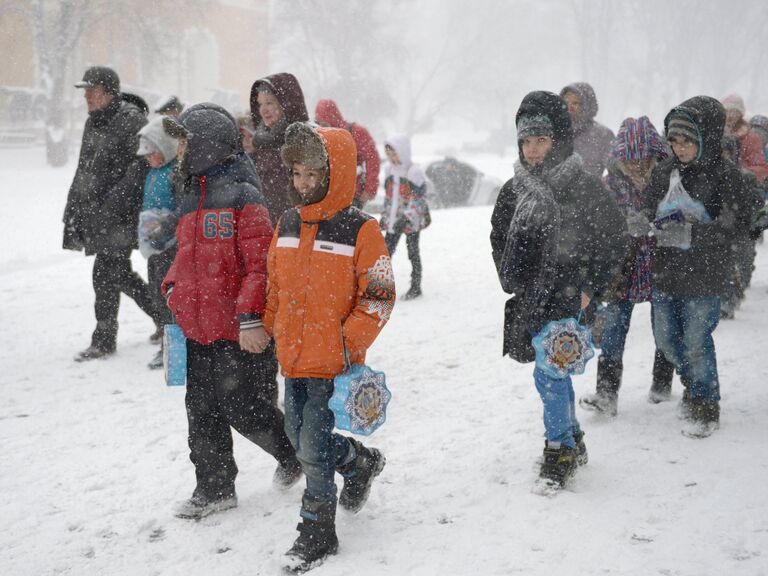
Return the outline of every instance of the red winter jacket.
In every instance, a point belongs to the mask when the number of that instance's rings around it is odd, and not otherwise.
[[[239,341],[240,328],[260,326],[265,307],[267,278],[267,254],[272,235],[270,216],[259,191],[249,180],[254,167],[242,154],[233,162],[215,167],[197,179],[191,190],[182,200],[179,208],[180,218],[177,230],[178,253],[162,285],[162,292],[168,300],[168,305],[187,338],[206,345],[217,340]]]
[[[327,99],[318,101],[315,113],[315,121],[319,124],[331,127],[346,129],[351,133],[357,148],[357,162],[358,170],[356,190],[354,198],[363,202],[367,202],[373,199],[376,195],[379,185],[380,160],[375,142],[366,128],[356,123],[348,123],[344,118],[334,100]]]

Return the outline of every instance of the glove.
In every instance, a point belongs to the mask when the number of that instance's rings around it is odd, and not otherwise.
[[[677,248],[685,250],[690,249],[692,224],[688,223],[674,223],[655,231],[654,235],[656,239],[656,245],[660,247]]]
[[[628,234],[633,237],[646,237],[651,230],[651,226],[648,218],[643,214],[639,212],[631,212],[626,219]]]

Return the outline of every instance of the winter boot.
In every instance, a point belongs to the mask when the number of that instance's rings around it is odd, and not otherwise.
[[[690,409],[689,416],[686,420],[681,434],[691,438],[702,438],[709,437],[713,432],[719,428],[720,407],[718,401],[700,399],[690,400]]]
[[[162,346],[161,349],[157,352],[153,358],[147,365],[150,370],[154,370],[158,369],[163,368],[164,364],[163,351]]]
[[[660,350],[656,350],[654,358],[654,362],[652,375],[653,379],[652,385],[648,397],[648,401],[655,404],[671,400],[671,390],[674,371],[674,365],[668,361],[664,355]]]
[[[362,443],[352,438],[348,438],[355,451],[355,458],[348,463],[335,469],[344,477],[344,482],[338,503],[345,509],[354,513],[359,512],[367,501],[374,478],[379,475],[385,466],[386,460],[379,450],[366,448]]]
[[[114,354],[115,350],[103,348],[93,345],[92,345],[77,354],[74,359],[77,362],[84,362],[92,360],[106,358]]]
[[[188,519],[199,520],[211,514],[224,511],[233,508],[237,507],[237,497],[234,490],[223,493],[210,497],[202,493],[200,490],[196,489],[190,499],[180,504],[175,511],[175,516],[184,519]]]
[[[154,344],[158,344],[162,342],[163,338],[164,330],[164,325],[160,324],[161,325],[157,325],[155,332],[151,335],[150,335],[149,339],[150,343]]]
[[[558,443],[551,443],[546,440],[539,476],[535,487],[535,491],[545,494],[553,493],[565,487],[574,474],[577,467],[577,450]]]
[[[305,495],[302,500],[302,507],[301,512],[302,522],[296,527],[300,534],[284,557],[284,570],[289,573],[300,574],[319,566],[327,556],[336,554],[338,550],[338,541],[335,530],[336,501],[316,501]]]
[[[411,300],[421,296],[422,294],[421,289],[419,284],[412,283],[409,289],[403,297],[404,300]]]
[[[684,387],[682,396],[677,408],[677,415],[680,420],[689,420],[691,416],[691,405],[692,403],[690,391],[690,384],[686,379],[681,377],[681,382]]]
[[[302,472],[302,467],[300,462],[294,457],[294,458],[284,463],[280,463],[274,473],[273,478],[273,485],[281,490],[286,490],[295,484],[301,478]]]
[[[598,363],[596,393],[591,395],[586,395],[580,398],[579,404],[585,409],[599,412],[608,416],[613,417],[617,416],[617,407],[618,393],[621,383],[623,365],[621,361],[612,360],[600,355]]]
[[[576,450],[576,462],[577,466],[585,466],[588,462],[588,454],[586,445],[583,439],[584,439],[585,433],[581,430],[578,432],[573,434],[576,445],[575,452]]]

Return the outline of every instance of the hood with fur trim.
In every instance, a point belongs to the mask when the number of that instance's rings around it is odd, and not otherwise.
[[[328,192],[321,201],[299,208],[301,219],[307,222],[317,222],[331,219],[339,212],[351,206],[356,188],[356,162],[357,152],[355,143],[350,133],[344,129],[324,127],[318,127],[312,129],[319,138],[327,155],[329,170]]]

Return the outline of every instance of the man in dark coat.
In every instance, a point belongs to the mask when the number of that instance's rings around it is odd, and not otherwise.
[[[572,123],[574,136],[573,140],[574,150],[582,157],[585,169],[588,173],[601,178],[607,165],[614,135],[610,129],[594,120],[598,110],[598,102],[594,90],[590,84],[583,82],[577,82],[564,87],[559,94],[567,103]]]
[[[77,170],[69,192],[63,219],[64,225],[63,247],[96,256],[93,271],[93,283],[97,324],[92,336],[91,345],[76,356],[76,362],[109,356],[115,351],[118,326],[117,320],[121,291],[131,297],[143,311],[155,319],[155,313],[146,282],[131,269],[130,252],[137,247],[137,223],[142,200],[143,184],[148,167],[145,159],[137,156],[139,130],[146,124],[147,105],[134,95],[121,94],[119,77],[115,71],[106,67],[90,67],[75,87],[84,88],[89,117],[85,125]]]
[[[686,421],[683,433],[692,437],[707,437],[719,426],[720,406],[719,378],[712,334],[720,318],[720,296],[724,293],[733,265],[733,244],[749,227],[749,202],[744,201],[743,180],[738,167],[723,158],[721,150],[726,114],[724,107],[716,99],[706,96],[696,96],[671,109],[664,121],[666,136],[675,154],[655,167],[646,195],[645,216],[656,221],[652,232],[656,239],[652,269],[654,286],[653,305],[654,334],[657,346],[674,365],[686,387],[681,408]]]

